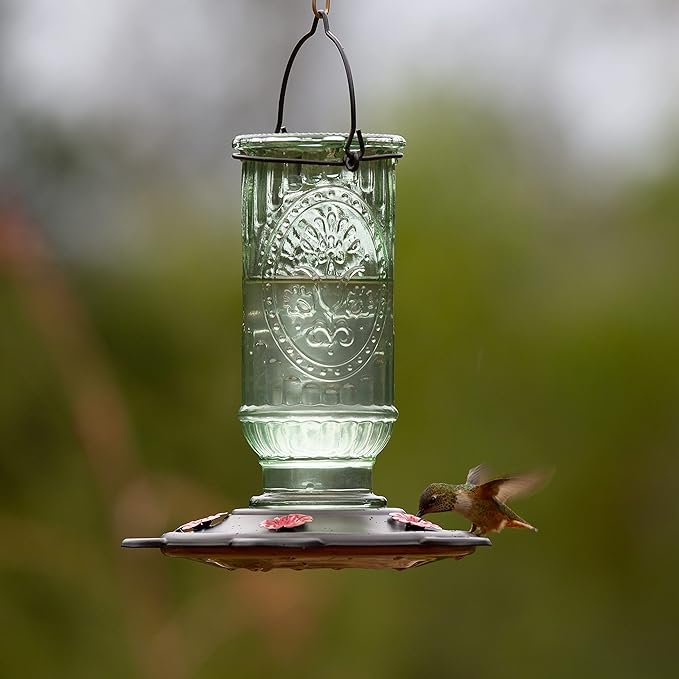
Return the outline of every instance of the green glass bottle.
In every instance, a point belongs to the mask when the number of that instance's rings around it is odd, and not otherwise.
[[[242,390],[241,425],[247,441],[257,454],[263,470],[264,494],[251,499],[252,506],[320,505],[382,506],[385,499],[372,494],[372,470],[375,458],[389,440],[397,412],[393,402],[393,280],[395,157],[361,162],[356,172],[339,165],[304,164],[296,161],[342,161],[347,136],[339,134],[281,134],[236,137],[234,147],[242,160],[243,323]],[[366,155],[400,154],[405,144],[403,137],[367,133],[364,137]],[[290,162],[265,162],[262,157],[283,158]]]

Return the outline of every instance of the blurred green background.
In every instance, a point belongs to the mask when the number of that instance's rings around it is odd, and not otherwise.
[[[266,4],[169,3],[179,53],[144,39],[142,15],[111,42],[124,71],[105,71],[102,90],[75,87],[79,71],[52,45],[38,47],[31,62],[19,48],[44,34],[39,17],[58,33],[47,3],[0,3],[0,33],[4,33],[0,182],[0,528],[0,676],[5,677],[364,677],[668,677],[679,660],[677,508],[679,429],[679,139],[669,117],[647,116],[647,141],[592,150],[586,121],[574,121],[571,135],[555,122],[568,105],[545,104],[552,70],[539,77],[517,65],[517,77],[535,108],[517,108],[467,85],[480,72],[473,62],[459,79],[443,61],[444,79],[423,82],[416,76],[429,56],[409,50],[410,69],[385,59],[361,60],[366,43],[379,44],[370,22],[353,31],[358,2],[334,3],[336,30],[355,59],[363,128],[405,134],[409,145],[398,169],[396,295],[396,393],[401,416],[375,470],[376,491],[412,512],[422,488],[432,480],[462,481],[468,468],[484,460],[502,473],[552,465],[558,470],[547,490],[514,506],[541,532],[509,531],[493,538],[494,546],[458,562],[446,561],[408,572],[225,572],[145,551],[123,552],[118,545],[124,535],[158,535],[187,520],[247,503],[260,488],[259,467],[239,432],[240,246],[237,162],[228,159],[230,136],[269,128],[282,60],[310,17],[306,3]],[[155,74],[180,68],[197,44],[181,33],[181,24],[199,13],[215,45],[267,29],[269,38],[228,59],[220,52],[211,72],[196,67],[196,90],[222,78],[240,85],[189,103],[155,85]],[[345,94],[335,56],[320,43],[302,74],[333,68],[327,82],[302,77],[296,87],[298,127],[345,129],[346,113],[334,105]],[[658,39],[679,22],[675,3],[654,2],[638,44],[623,39],[641,23],[625,1],[613,23],[624,48],[601,53],[593,69],[621,54],[638,56],[640,69],[672,95],[677,92],[676,68],[645,62],[639,48],[655,25]],[[540,52],[557,63],[559,39],[583,17],[560,2],[561,14],[540,15],[537,4],[512,0],[501,12],[534,10],[549,37]],[[397,2],[386,19],[384,3],[365,11],[385,20],[384,42],[411,35],[407,2]],[[492,12],[468,9],[444,17],[472,31],[494,27]],[[611,17],[597,1],[584,26],[604,45]],[[129,40],[156,55],[130,73]],[[464,70],[465,45],[439,48]],[[613,121],[631,114],[611,90]],[[42,58],[57,70],[38,77],[29,66]],[[85,40],[79,55],[104,60],[97,46]],[[78,34],[105,20],[84,12]],[[463,519],[440,516],[446,527],[466,528]],[[131,105],[112,112],[106,106],[117,97]],[[390,88],[376,77],[382,71],[400,85]],[[501,68],[491,47],[488,71]],[[68,1],[72,18],[84,6]],[[314,93],[322,84],[332,102]],[[205,48],[203,67],[216,54]]]

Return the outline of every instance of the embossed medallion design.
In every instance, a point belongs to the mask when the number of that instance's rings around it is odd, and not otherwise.
[[[357,277],[375,279],[387,278],[384,243],[381,234],[377,233],[370,209],[356,194],[340,188],[328,187],[305,193],[297,199],[282,217],[269,240],[260,253],[264,257],[263,278],[278,278],[348,279]]]
[[[265,281],[264,286],[264,301],[267,324],[280,351],[298,369],[316,380],[335,381],[345,379],[363,368],[379,345],[385,323],[385,315],[388,311],[388,297],[389,287],[387,281],[304,281],[297,279],[286,281]]]
[[[318,380],[335,381],[345,379],[362,368],[373,354],[382,335],[388,299],[384,245],[376,232],[370,209],[354,194],[338,188],[325,188],[303,194],[289,209],[263,251],[266,257],[265,278],[274,280],[265,283],[264,305],[267,324],[280,350],[296,368]]]

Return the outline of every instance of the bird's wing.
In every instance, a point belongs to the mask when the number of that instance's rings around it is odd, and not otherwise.
[[[552,477],[552,472],[540,471],[536,471],[528,473],[514,476],[495,479],[481,484],[479,489],[482,495],[486,497],[493,497],[500,502],[504,503],[512,497],[531,494],[541,488]]]
[[[482,484],[491,478],[492,476],[490,469],[484,464],[480,464],[469,470],[466,483],[474,485],[478,485]]]

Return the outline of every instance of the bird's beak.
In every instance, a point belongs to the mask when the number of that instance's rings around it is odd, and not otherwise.
[[[416,516],[421,518],[424,514],[424,512],[421,508],[417,513]]]

